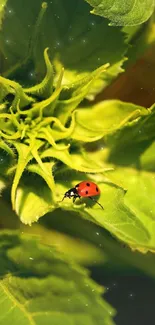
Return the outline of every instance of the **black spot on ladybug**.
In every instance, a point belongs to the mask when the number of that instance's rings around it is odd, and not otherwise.
[[[88,191],[85,191],[85,194],[88,194]]]
[[[74,187],[77,188],[79,187],[79,184],[78,184]]]
[[[99,191],[97,186],[96,189],[97,193]]]
[[[86,183],[86,186],[90,186],[90,183]]]

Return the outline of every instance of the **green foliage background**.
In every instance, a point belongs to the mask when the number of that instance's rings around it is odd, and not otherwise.
[[[155,217],[154,200],[155,178],[155,160],[154,156],[155,136],[154,126],[155,106],[146,107],[113,99],[103,100],[105,89],[150,48],[154,45],[154,2],[150,0],[141,2],[124,1],[124,6],[120,6],[120,1],[92,1],[74,0],[41,2],[40,0],[23,2],[15,0],[9,1],[2,0],[0,4],[0,70],[0,178],[1,200],[0,265],[1,263],[0,300],[3,311],[0,316],[0,324],[51,324],[79,324],[114,324],[112,318],[116,313],[101,296],[104,290],[92,281],[86,269],[96,263],[101,264],[105,267],[110,264],[112,269],[117,268],[123,272],[124,267],[135,269],[148,275],[154,277],[154,256],[155,246],[154,223]],[[97,205],[84,199],[74,203],[70,200],[61,201],[65,192],[84,179],[95,181],[101,190],[99,201],[104,207],[104,211]],[[98,94],[103,93],[102,100],[98,100]],[[124,242],[127,248],[121,247]],[[90,5],[94,7],[92,14]]]

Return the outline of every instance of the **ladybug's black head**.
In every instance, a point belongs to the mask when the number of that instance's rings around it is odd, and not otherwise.
[[[64,198],[68,197],[69,198],[78,196],[78,194],[76,188],[73,188],[69,190],[65,193]]]
[[[78,193],[76,189],[77,188],[72,188],[65,193],[63,198],[62,201],[66,198],[73,198],[71,197],[75,198],[79,197]]]

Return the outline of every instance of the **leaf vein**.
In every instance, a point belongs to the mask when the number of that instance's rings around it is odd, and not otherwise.
[[[17,301],[9,291],[6,286],[6,285],[1,282],[0,281],[0,285],[5,294],[6,294],[11,301],[14,305],[14,307],[17,306],[25,315],[28,319],[30,323],[30,325],[36,325],[36,324],[33,319],[31,315],[32,314],[29,314],[25,308]]]

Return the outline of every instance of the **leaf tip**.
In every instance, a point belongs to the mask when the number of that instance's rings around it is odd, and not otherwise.
[[[48,5],[47,2],[43,2],[42,4],[42,8],[45,9],[47,9]]]

